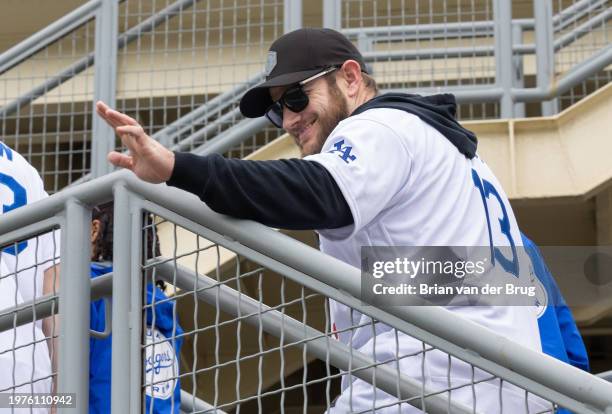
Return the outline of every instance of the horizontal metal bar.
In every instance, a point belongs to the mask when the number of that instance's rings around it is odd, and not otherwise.
[[[47,294],[40,297],[32,301],[25,302],[15,307],[7,308],[0,310],[0,332],[12,329],[15,327],[27,324],[34,321],[34,315],[36,315],[36,320],[40,320],[59,313],[59,295]],[[108,273],[97,277],[91,280],[91,301],[112,296],[112,273]],[[89,275],[84,275],[84,277],[89,277]]]
[[[558,80],[556,84],[550,86],[546,89],[531,88],[525,89],[512,89],[512,95],[515,102],[536,102],[550,99],[561,95],[598,72],[602,70],[612,63],[612,45],[609,45],[589,59],[574,67],[564,74],[562,78]]]
[[[382,90],[382,93],[393,92],[408,93],[413,94],[430,95],[444,93],[450,93],[454,95],[458,104],[469,103],[498,102],[503,94],[503,90],[500,88],[493,85],[490,87],[486,87],[483,85],[477,85],[475,86],[467,86],[463,87],[455,86],[444,87],[418,88],[390,89]]]
[[[206,119],[237,102],[242,96],[244,92],[263,80],[266,75],[262,72],[236,87],[220,94],[201,106],[178,119],[157,132],[152,137],[168,146],[172,143],[173,138],[177,137],[190,129],[193,123],[201,122],[202,119]],[[177,145],[181,145],[180,141]]]
[[[220,134],[200,147],[192,151],[194,153],[200,155],[204,155],[216,153],[219,154],[223,154],[250,137],[260,132],[266,127],[270,125],[270,122],[264,117],[259,117],[261,118],[246,119]]]
[[[60,227],[62,223],[62,219],[60,217],[46,217],[41,220],[31,223],[24,223],[23,225],[13,229],[13,230],[4,232],[0,231],[0,246],[6,246],[15,242],[25,240],[36,237],[38,235],[51,231]],[[3,220],[5,220],[5,216],[3,213]]]
[[[93,18],[97,10],[101,3],[101,0],[91,0],[67,14],[6,51],[0,55],[0,75],[9,70],[42,49],[48,46]]]
[[[487,35],[492,35],[494,26],[492,21],[478,21],[474,22],[438,23],[419,25],[391,26],[368,27],[358,28],[345,28],[340,31],[350,39],[355,40],[363,36],[368,37],[375,41],[388,41],[399,37],[403,39],[421,39],[425,40],[439,38],[468,37]]]
[[[93,52],[80,59],[64,70],[38,86],[27,92],[12,102],[4,106],[0,110],[0,118],[6,117],[50,91],[84,71],[93,64],[95,52]],[[118,37],[118,50],[122,48],[130,42],[137,38],[142,34],[151,30],[160,24],[164,23],[169,18],[178,13],[183,9],[192,5],[197,0],[178,0],[178,1],[162,10],[156,14],[135,26]]]
[[[514,44],[512,48],[514,54],[523,55],[530,54],[534,54],[535,52],[535,44],[531,43],[533,44]]]
[[[226,414],[226,412],[215,407],[200,399],[184,390],[180,390],[180,406],[181,412],[189,413],[198,412],[213,412],[216,414]]]
[[[494,46],[478,46],[474,47],[440,48],[407,50],[389,51],[384,51],[364,52],[363,57],[366,62],[397,61],[407,61],[426,58],[444,58],[467,57],[475,57],[488,56],[493,57],[494,51]]]
[[[80,185],[64,189],[56,193],[51,196],[3,214],[0,224],[0,236],[37,222],[45,220],[54,216],[64,209],[66,201],[72,197],[77,199],[85,204],[96,205],[112,200],[112,185],[116,182],[121,180],[130,178],[133,174],[126,170],[122,170],[107,175]],[[97,187],[90,184],[97,183]]]
[[[197,297],[201,300],[214,306],[218,303],[219,309],[235,317],[239,315],[253,315],[245,318],[244,322],[257,327],[261,325],[266,332],[278,337],[284,336],[287,342],[308,341],[306,346],[309,353],[324,361],[329,360],[330,364],[344,371],[352,370],[352,375],[370,383],[375,379],[377,388],[402,399],[415,398],[408,403],[421,409],[421,396],[432,393],[419,381],[400,374],[399,377],[397,370],[387,365],[376,365],[375,361],[357,350],[352,350],[346,345],[327,336],[321,332],[263,304],[225,285],[220,285],[213,279],[203,275],[197,275],[184,267],[165,260],[156,266],[161,276],[181,289],[188,291],[198,286]],[[444,393],[424,397],[428,413],[448,413],[449,405],[448,397]],[[452,413],[473,413],[472,409],[461,405],[454,401],[449,401]],[[349,354],[353,360],[349,362]]]

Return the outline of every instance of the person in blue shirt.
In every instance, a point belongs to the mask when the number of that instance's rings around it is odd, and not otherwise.
[[[176,315],[173,302],[167,301],[167,297],[160,288],[152,283],[146,283],[146,302],[149,306],[154,302],[154,307],[147,307],[146,316],[146,329],[143,333],[145,346],[144,357],[144,382],[150,386],[145,387],[146,413],[167,414],[180,414],[180,381],[178,375],[183,330],[175,319]],[[111,399],[111,368],[112,354],[111,350],[112,336],[100,337],[90,337],[90,365],[89,414],[110,413]],[[113,203],[108,203],[93,209],[91,230],[92,252],[90,271],[92,279],[112,271]],[[91,303],[90,329],[100,333],[105,331],[106,319],[105,312],[110,303],[101,298]],[[142,242],[147,248],[147,257],[159,256],[159,245],[153,241],[152,232],[147,231],[148,238]]]
[[[538,314],[538,322],[543,352],[573,366],[589,372],[589,364],[588,357],[584,343],[576,325],[570,310],[565,301],[536,244],[522,233],[523,246],[531,261],[534,274],[542,285],[546,297],[545,302],[540,304],[541,310]]]

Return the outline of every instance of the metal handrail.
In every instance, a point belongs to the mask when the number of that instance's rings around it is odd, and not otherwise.
[[[181,390],[180,395],[180,407],[181,413],[206,412],[213,412],[216,414],[226,414],[226,412],[217,408],[198,398],[184,390]]]

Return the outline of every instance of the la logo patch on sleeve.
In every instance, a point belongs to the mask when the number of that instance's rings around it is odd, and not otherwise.
[[[145,391],[148,396],[159,399],[167,399],[171,397],[177,385],[178,369],[178,361],[171,342],[156,328],[147,327],[145,334],[145,354],[144,359],[146,388]]]
[[[344,144],[344,140],[340,140],[333,145],[334,148],[327,152],[332,153],[336,153],[344,162],[348,163],[356,160],[358,158],[354,155],[350,153],[354,147]]]

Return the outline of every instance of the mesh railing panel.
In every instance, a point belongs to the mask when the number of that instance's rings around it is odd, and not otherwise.
[[[493,20],[492,1],[475,2],[465,1],[410,2],[402,0],[369,1],[357,0],[342,0],[342,30],[354,41],[371,65],[374,76],[382,89],[404,89],[416,91],[426,88],[440,88],[441,93],[448,86],[493,85],[495,82],[494,38],[492,30],[482,30],[477,25]],[[492,103],[482,104],[465,104],[460,106],[459,115],[462,120],[499,117],[499,105]],[[459,24],[464,28],[459,33],[445,27],[449,24]]]
[[[608,0],[591,1],[589,6],[582,9],[579,14],[571,8],[584,1],[577,0],[569,1],[553,0],[553,15],[558,16],[560,21],[554,27],[554,40],[558,49],[555,54],[555,68],[558,73],[563,73],[574,65],[586,61],[596,52],[609,45],[610,29],[609,19],[612,15],[612,2]]]
[[[90,69],[78,74],[74,66],[94,52],[95,24],[92,20],[4,73],[0,75],[0,105],[3,111],[0,120],[2,140],[26,157],[41,174],[48,192],[55,192],[79,178],[89,171],[91,140],[91,102],[93,91],[93,73]],[[38,87],[50,81],[63,71],[75,74],[73,78],[57,87],[45,90],[43,94],[32,102],[16,106],[14,110],[5,113],[6,108]]]
[[[57,370],[59,325],[57,315],[57,303],[59,292],[54,288],[59,285],[59,270],[54,264],[58,263],[60,255],[59,230],[41,233],[29,239],[19,240],[0,246],[0,284],[2,288],[0,299],[0,320],[6,330],[0,331],[0,369],[2,373],[0,381],[0,393],[24,393],[28,394],[41,393],[50,393],[57,382]],[[44,295],[46,296],[42,303],[50,305],[53,316],[44,318],[38,313],[33,301]],[[24,316],[24,312],[30,312],[29,316]]]
[[[502,407],[509,412],[554,412],[557,407],[495,376],[445,353],[428,343],[417,340],[371,319],[360,309],[348,308],[329,298],[324,290],[315,292],[296,281],[227,248],[161,217],[156,217],[157,228],[147,227],[144,231],[154,231],[161,242],[161,256],[143,267],[143,286],[163,280],[167,283],[164,300],[146,302],[143,295],[143,315],[160,313],[163,305],[172,322],[165,328],[167,334],[155,341],[141,341],[145,359],[170,345],[175,349],[181,344],[179,369],[155,376],[145,366],[142,380],[143,408],[150,384],[162,387],[174,386],[179,379],[182,389],[211,407],[198,412],[325,412],[400,412],[413,412],[408,403],[423,407],[429,412],[491,412]],[[406,378],[417,384],[412,395],[397,400],[379,390],[374,394],[370,385],[357,377],[372,367],[387,368],[394,375],[390,390],[397,390]],[[339,328],[336,324],[339,310],[350,319],[349,325]],[[143,317],[142,332],[149,332],[155,321]],[[434,406],[432,397],[445,397],[445,404]],[[375,375],[369,379],[375,384],[384,384],[383,377]],[[368,331],[371,339],[364,342],[363,337]]]
[[[171,1],[126,0],[119,3],[119,43],[131,29],[139,34],[118,51],[116,101],[117,109],[134,117],[143,125],[147,133],[153,134],[182,116],[207,103],[216,96],[245,83],[262,69],[268,46],[283,31],[283,2],[279,0],[244,1],[216,0],[183,1],[185,6],[172,13],[166,14],[177,2]],[[0,76],[0,104],[4,109],[65,70],[76,76],[58,86],[43,90],[41,96],[30,104],[17,105],[16,110],[7,111],[1,118],[3,140],[26,157],[44,177],[46,190],[52,194],[90,172],[92,103],[94,88],[94,72],[92,67],[84,71],[69,71],[95,51],[95,21],[91,20]],[[192,150],[239,121],[241,117],[232,111],[237,108],[237,98],[228,101],[204,118],[197,120],[166,144],[171,145],[212,124],[223,115],[227,115],[212,127],[206,136],[192,141],[184,150]],[[270,130],[256,135],[233,151],[231,155],[240,156],[278,137],[278,132]],[[152,29],[144,24],[155,16],[163,16]],[[116,139],[116,147],[121,148],[120,141]]]
[[[610,39],[612,35],[612,28],[610,24],[610,18],[612,18],[612,1],[607,0],[591,1],[580,13],[572,12],[572,8],[581,2],[577,0],[567,1],[553,0],[553,13],[561,18],[562,23],[555,26],[554,39],[557,47],[555,55],[555,72],[560,76],[574,66],[588,60],[595,54],[610,45]],[[612,78],[612,72],[607,68],[579,84],[567,93],[560,97],[560,108],[564,109],[572,105],[610,82]]]

